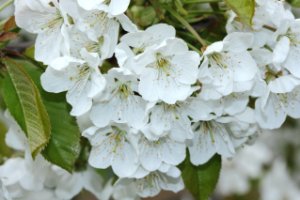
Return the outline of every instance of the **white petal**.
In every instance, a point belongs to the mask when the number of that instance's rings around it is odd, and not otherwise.
[[[36,60],[44,62],[46,64],[50,64],[52,61],[61,56],[61,52],[64,41],[60,28],[45,32],[39,34],[36,40],[35,47],[35,58]]]
[[[288,114],[288,115],[294,118],[299,119],[300,117],[300,91],[299,87],[292,92],[288,94],[287,103],[288,101],[288,107],[287,105],[286,110]]]
[[[101,145],[93,146],[89,157],[89,163],[92,167],[97,168],[104,169],[108,168],[111,164],[112,156],[112,149],[114,148],[114,144],[113,144],[108,140],[103,140],[105,139],[103,136],[102,138],[98,138],[98,139],[102,139]]]
[[[48,67],[45,72],[41,76],[41,83],[44,89],[49,92],[58,93],[69,90],[72,87],[73,83],[69,79],[67,70],[59,71],[55,70],[50,67]]]
[[[64,69],[68,66],[69,66],[70,63],[81,63],[81,65],[84,61],[68,56],[62,56],[64,57],[59,57],[53,60],[53,61],[48,65],[52,68],[59,71],[59,70],[63,70]]]
[[[90,88],[88,93],[88,97],[91,98],[92,98],[96,96],[101,93],[104,89],[106,84],[106,81],[102,74],[101,74],[98,72],[93,72],[91,75],[90,79],[91,83]]]
[[[116,17],[120,23],[123,29],[128,32],[130,33],[131,32],[137,32],[138,30],[137,26],[124,14],[120,14],[122,15],[119,15]]]
[[[185,159],[186,155],[186,150],[185,152],[186,147],[184,143],[175,142],[171,140],[168,140],[164,142],[166,143],[162,145],[162,160],[166,163],[172,165],[177,165],[181,163]]]
[[[273,62],[278,64],[283,63],[286,59],[289,53],[290,49],[290,40],[285,36],[283,37],[281,37],[281,38],[276,45],[274,50],[273,53]]]
[[[123,13],[127,10],[128,6],[129,6],[130,0],[121,0],[123,1],[115,0],[111,0],[111,3],[109,5],[109,10],[108,10],[110,14],[115,15],[113,16],[119,15]]]
[[[256,102],[255,107],[255,112],[256,120],[260,126],[261,127],[267,129],[275,129],[281,127],[281,126],[284,122],[286,118],[286,113],[277,96],[271,93],[266,102],[266,105],[262,107],[262,99],[258,99]]]
[[[193,84],[196,82],[198,74],[198,67],[200,64],[200,58],[199,54],[195,52],[190,51],[186,53],[181,55],[177,55],[172,58],[172,64],[174,65],[174,69],[176,72],[177,78],[181,83],[188,84]]]
[[[252,47],[254,41],[254,37],[252,33],[237,32],[233,32],[226,36],[223,41],[224,45],[224,50],[230,51],[233,52],[242,52]]]
[[[50,20],[51,21],[55,16],[55,8],[52,8],[52,9],[48,7],[47,9],[42,5],[40,1],[33,1],[29,2],[25,0],[17,0],[15,1],[15,5],[16,11],[15,9],[16,22],[18,26],[32,33],[39,33],[43,32],[43,27],[46,27]]]
[[[223,42],[216,42],[207,47],[204,53],[203,54],[204,56],[209,55],[215,53],[220,53],[223,49],[224,47]]]
[[[244,81],[248,81],[253,79],[258,71],[257,64],[248,52],[243,52],[245,53],[232,54],[228,54],[229,58],[230,57],[227,61],[227,63],[228,67],[232,67],[234,71],[234,80],[238,82]]]
[[[271,92],[276,93],[287,93],[292,91],[296,87],[300,85],[300,79],[298,79],[292,76],[292,75],[288,75],[286,76],[282,76],[270,82],[268,86]]]
[[[153,142],[149,141],[144,141],[144,143],[141,143],[140,147],[140,153],[139,157],[141,164],[146,170],[153,171],[159,169],[162,163],[160,152],[161,151],[160,148],[157,147],[157,145],[151,144]],[[146,140],[145,138],[144,140]]]
[[[125,142],[122,147],[119,147],[118,152],[117,151],[112,162],[112,168],[115,174],[122,178],[123,177],[128,177],[134,174],[138,167],[137,153],[136,152],[132,145],[126,142]]]
[[[80,7],[85,8],[83,9],[90,10],[97,9],[97,7],[101,4],[103,0],[77,0]]]
[[[300,59],[299,54],[300,56],[300,47],[291,47],[289,54],[284,65],[295,77],[300,78],[300,66],[299,68]]]
[[[205,127],[201,124],[198,131],[195,132],[195,137],[194,135],[193,143],[189,148],[191,162],[195,165],[200,165],[206,163],[216,152],[211,136],[207,130],[205,130]]]
[[[215,145],[217,153],[225,157],[231,157],[234,155],[235,151],[233,143],[229,134],[225,128],[225,126],[221,124],[215,124],[215,127],[214,132],[218,134],[214,134]]]

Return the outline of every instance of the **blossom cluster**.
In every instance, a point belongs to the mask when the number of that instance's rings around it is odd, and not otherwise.
[[[226,28],[228,33],[223,41],[214,42],[204,48],[202,53],[191,51],[185,41],[177,37],[175,28],[166,24],[156,24],[140,31],[124,13],[129,6],[130,0],[117,1],[91,0],[15,0],[15,15],[18,26],[37,35],[35,46],[35,59],[48,66],[41,78],[42,87],[47,91],[55,93],[66,92],[67,101],[72,107],[71,115],[75,116],[83,128],[82,135],[88,139],[92,147],[89,158],[90,166],[101,169],[111,168],[120,179],[114,185],[120,187],[132,187],[133,193],[145,197],[157,195],[162,189],[177,192],[184,188],[181,173],[177,166],[185,160],[188,150],[191,163],[195,165],[204,164],[217,153],[226,158],[234,156],[236,150],[256,137],[259,128],[270,129],[280,128],[287,116],[300,119],[300,69],[298,65],[300,46],[300,35],[299,22],[282,1],[268,0],[256,0],[257,7],[253,22],[253,27],[249,28],[240,22],[232,11]],[[107,62],[116,59],[117,63],[107,71]],[[120,35],[121,30],[127,34]]]
[[[8,159],[4,164],[0,166],[0,200],[40,200],[41,196],[45,200],[69,200],[76,196],[84,189],[90,192],[98,199],[109,200],[112,196],[116,199],[122,199],[123,193],[122,189],[130,190],[130,187],[119,188],[112,185],[112,179],[106,182],[102,176],[94,169],[88,166],[82,171],[71,174],[63,169],[49,162],[39,155],[33,160],[31,156],[30,146],[26,138],[25,134],[7,110],[5,113],[0,113],[1,120],[5,122],[8,129],[5,140],[6,144],[21,155],[24,157],[16,157]],[[135,199],[136,195],[132,193],[132,199]]]
[[[222,168],[222,173],[220,177],[217,189],[217,194],[224,196],[230,196],[234,195],[245,196],[249,195],[250,191],[257,189],[260,194],[260,199],[264,200],[268,200],[272,199],[277,200],[283,199],[294,200],[298,200],[300,197],[300,190],[299,186],[300,177],[298,173],[300,165],[299,152],[299,134],[298,132],[299,124],[298,120],[293,127],[286,128],[275,131],[264,131],[253,146],[248,146],[237,153],[237,154],[233,159],[227,160],[223,160]],[[288,158],[292,162],[285,162]],[[252,184],[254,180],[256,184]],[[291,149],[288,152],[287,149]]]

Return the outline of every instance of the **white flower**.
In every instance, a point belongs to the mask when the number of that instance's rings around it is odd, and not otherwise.
[[[156,140],[161,137],[168,136],[173,140],[183,142],[187,139],[192,139],[193,133],[191,127],[191,122],[188,116],[188,107],[189,109],[188,103],[183,102],[179,102],[173,105],[166,104],[166,103],[161,102],[152,106],[148,106],[147,112],[149,116],[149,123],[143,130],[144,134],[148,139],[152,140]]]
[[[126,179],[128,178],[118,180],[115,185],[122,185],[120,186],[127,185],[132,185],[132,188],[135,188],[137,194],[143,198],[156,196],[162,189],[165,190],[169,191],[178,192],[183,189],[184,189],[184,184],[182,179],[180,170],[175,167],[171,167],[168,171],[164,173],[159,171],[156,171],[151,173],[147,176],[143,178],[137,179]]]
[[[278,27],[285,21],[294,19],[294,16],[290,9],[286,6],[284,1],[272,0],[256,0],[256,10],[253,22],[257,27],[261,27],[265,25]]]
[[[89,111],[92,105],[92,99],[104,89],[106,81],[100,72],[99,68],[100,61],[97,55],[89,54],[83,48],[82,54],[86,57],[86,61],[65,57],[58,59],[47,68],[45,73],[41,77],[41,82],[44,89],[49,92],[57,93],[67,91],[67,101],[71,104],[73,108],[71,112],[72,115],[77,116],[81,115]],[[69,62],[65,61],[69,60]]]
[[[300,191],[298,186],[297,183],[293,182],[292,178],[289,174],[287,167],[283,161],[279,159],[280,160],[276,160],[271,170],[266,176],[263,180],[261,188],[261,196],[262,200],[279,200],[284,199],[295,200],[299,199],[300,195]]]
[[[264,171],[264,165],[270,163],[272,156],[272,151],[263,142],[259,141],[252,146],[246,146],[237,152],[236,156],[232,159],[223,159],[222,166],[222,173],[220,174],[220,178],[218,183],[217,190],[220,194],[228,196],[234,194],[242,195],[248,193],[251,188],[250,179],[256,179],[261,177]]]
[[[84,189],[90,191],[99,199],[108,200],[107,195],[102,190],[103,181],[99,175],[95,171],[90,168],[82,172],[78,172],[71,174],[56,166],[49,163],[40,156],[38,156],[35,161],[28,162],[28,161],[21,158],[13,158],[6,161],[4,165],[0,167],[0,180],[2,180],[8,195],[17,200],[39,200],[41,196],[38,195],[43,195],[43,199],[48,200],[55,199],[59,200],[62,199],[66,200],[71,199],[78,194]]]
[[[279,93],[275,93],[269,90],[267,91],[265,95],[258,99],[255,104],[255,113],[256,119],[261,128],[268,129],[275,129],[280,127],[284,122],[287,116],[287,115],[293,118],[300,118],[300,87],[298,86],[290,92]]]
[[[91,40],[96,41],[102,37],[105,41],[103,42],[111,45],[110,50],[114,50],[113,49],[117,43],[119,32],[120,24],[125,31],[130,32],[137,31],[136,25],[132,23],[128,17],[124,14],[116,15],[118,16],[113,16],[108,13],[102,9],[95,9],[85,10],[78,6],[77,2],[72,0],[65,0],[61,2],[63,8],[68,11],[68,13],[72,18],[74,22],[74,26],[83,32],[86,33]],[[97,1],[92,2],[98,2]],[[88,1],[83,1],[86,2]]]
[[[113,199],[118,200],[140,200],[136,192],[136,189],[134,185],[132,184],[115,184],[115,185],[111,187],[113,188],[112,195]]]
[[[7,145],[15,150],[22,151],[26,152],[26,154],[30,155],[31,153],[28,141],[27,140],[26,135],[21,128],[17,123],[13,117],[11,115],[7,109],[4,114],[5,119],[8,129],[8,130],[5,137],[5,142]]]
[[[199,95],[196,97],[191,97],[189,100],[188,106],[187,113],[191,118],[193,122],[200,121],[208,121],[216,118],[217,117],[222,115],[223,113],[223,106],[220,100],[203,100]]]
[[[112,52],[117,43],[119,33],[119,29],[120,25],[116,18],[107,16],[108,14],[100,10],[93,10],[87,11],[83,9],[77,5],[76,1],[65,0],[61,2],[61,6],[68,11],[68,14],[72,17],[75,27],[87,35],[89,39],[97,43],[99,43],[96,41],[103,40],[103,45],[106,46],[110,45],[109,50],[110,50],[108,54],[111,54],[111,50]],[[71,38],[74,38],[73,33],[70,33]],[[75,41],[79,39],[75,39]]]
[[[8,191],[7,190],[7,189],[2,182],[2,179],[0,179],[0,199],[8,200],[12,200],[12,199]]]
[[[90,39],[87,34],[92,33],[89,31],[88,33],[80,31],[80,30],[74,27],[70,28],[68,32],[68,39],[70,46],[70,56],[77,58],[81,58],[81,52],[83,48],[89,53],[93,54],[97,54],[100,59],[103,60],[107,59],[112,57],[114,51],[117,44],[119,28],[114,26],[108,26],[110,27],[106,30],[108,31],[102,35],[101,35],[96,39]],[[113,29],[115,28],[117,30],[110,30],[108,29]]]
[[[234,92],[242,92],[247,91],[252,88],[247,84],[243,87],[239,86],[240,84],[244,84],[250,81],[253,84],[256,75],[258,71],[257,65],[247,49],[250,48],[253,42],[253,35],[249,33],[240,33],[236,32],[228,35],[222,42],[218,42],[214,43],[207,48],[204,53],[204,60],[200,68],[199,80],[202,84],[203,93],[209,93],[205,96],[211,97],[212,99],[216,99],[215,96],[220,98],[220,97],[228,95]]]
[[[274,48],[274,56],[273,60],[275,63],[282,64],[282,66],[288,70],[291,74],[298,78],[300,78],[300,72],[299,65],[298,65],[300,61],[299,56],[298,56],[300,52],[300,20],[296,19],[298,20],[295,20],[283,23],[281,27],[279,28],[275,34],[275,35],[279,36],[277,38],[278,42]]]
[[[126,123],[130,126],[136,129],[140,129],[143,128],[146,122],[145,117],[146,103],[137,93],[138,80],[135,76],[128,74],[122,70],[114,68],[115,69],[111,69],[105,77],[107,81],[107,86],[103,93],[99,97],[95,99],[95,102],[91,110],[90,117],[92,121],[96,126],[101,128],[107,126],[111,122],[122,123]]]
[[[233,115],[243,112],[246,108],[248,104],[249,100],[249,95],[246,93],[233,93],[229,95],[217,100],[203,100],[202,97],[204,96],[199,95],[195,97],[190,98],[189,107],[187,111],[188,115],[194,120],[192,121],[208,121],[217,117],[221,116],[222,114]]]
[[[274,38],[270,37],[273,33],[273,31],[280,27],[282,23],[286,23],[287,20],[293,20],[294,18],[293,14],[290,9],[286,6],[284,1],[272,0],[256,0],[255,13],[252,20],[252,27],[247,26],[239,20],[237,14],[232,11],[230,14],[229,20],[227,22],[226,29],[228,33],[238,32],[240,31],[245,32],[249,32],[253,33],[255,38],[253,46],[255,48],[261,48],[267,44],[272,43]]]
[[[161,100],[169,104],[174,104],[178,101],[184,101],[193,91],[191,85],[195,83],[197,78],[198,65],[200,64],[200,57],[198,53],[188,50],[187,44],[183,41],[179,39],[168,39],[159,46],[147,51],[140,55],[137,62],[141,72],[140,77],[139,92],[142,96],[145,99],[153,102]]]
[[[134,174],[138,167],[139,166],[137,153],[135,147],[130,138],[132,134],[129,128],[124,124],[113,124],[108,127],[101,129],[96,128],[98,127],[92,127],[86,130],[83,135],[88,138],[92,146],[92,149],[89,158],[89,163],[92,167],[103,169],[107,168],[111,166],[115,174],[121,177],[128,177]]]
[[[157,140],[152,141],[147,139],[142,134],[137,141],[137,147],[139,151],[139,159],[142,166],[145,169],[152,172],[157,170],[164,164],[175,166],[179,164],[185,159],[186,153],[186,147],[185,143],[181,142],[178,142],[173,140],[168,137],[162,137]]]
[[[121,37],[121,42],[117,47],[115,52],[119,65],[136,73],[139,74],[141,73],[141,69],[137,65],[136,60],[137,56],[146,51],[152,51],[150,47],[160,45],[165,39],[175,38],[176,34],[175,28],[169,25],[165,24],[156,24],[151,26],[144,31],[140,31],[129,33]]]
[[[68,45],[65,40],[64,35],[66,34],[67,30],[66,24],[69,24],[67,15],[58,2],[53,0],[46,1],[38,0],[15,0],[15,10],[16,22],[19,27],[23,28],[29,32],[32,33],[38,34],[37,39],[35,45],[35,59],[43,62],[47,64],[51,63],[53,59],[61,56],[68,51]]]
[[[87,10],[92,10],[96,9],[104,11],[114,16],[119,15],[125,12],[129,6],[130,0],[89,0],[77,0],[79,5],[83,8]]]
[[[225,157],[232,157],[235,153],[235,148],[246,142],[250,136],[256,132],[256,127],[252,127],[255,122],[253,110],[247,108],[245,111],[234,116],[228,116],[220,117],[210,121],[205,121],[194,123],[194,138],[189,145],[189,149],[191,162],[195,165],[205,164],[215,153],[217,153]]]
[[[96,171],[89,167],[85,170],[81,172],[75,172],[71,174],[64,170],[58,167],[53,165],[52,168],[53,172],[48,175],[53,176],[54,180],[53,185],[55,185],[55,192],[56,196],[62,199],[71,199],[78,194],[84,189],[91,192],[93,194],[99,199],[108,200],[108,197],[105,197],[105,195],[102,190],[103,190],[102,185],[103,187],[103,181],[102,177],[97,174]]]
[[[37,156],[36,160],[34,161],[28,159],[18,158],[12,158],[6,161],[4,165],[0,166],[0,179],[2,180],[3,184],[8,190],[12,197],[14,197],[14,190],[19,191],[19,193],[24,193],[21,191],[40,191],[44,189],[44,184],[46,181],[47,176],[50,171],[50,164],[44,160],[41,156]]]

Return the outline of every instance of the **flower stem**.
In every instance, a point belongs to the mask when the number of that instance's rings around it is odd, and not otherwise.
[[[14,1],[15,0],[9,0],[7,1],[0,6],[0,13],[2,11],[7,7],[11,5]]]
[[[166,10],[182,24],[197,40],[202,46],[206,46],[206,41],[203,39],[201,37],[193,27],[181,16],[175,11],[172,9],[168,7],[166,7]]]
[[[192,4],[197,3],[201,4],[208,3],[217,3],[223,1],[221,0],[186,0],[182,2],[185,4]]]

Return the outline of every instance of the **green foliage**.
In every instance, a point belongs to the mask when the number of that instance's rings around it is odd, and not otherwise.
[[[26,134],[28,138],[31,151],[33,158],[46,146],[49,141],[51,130],[50,120],[37,87],[36,86],[28,74],[20,64],[9,58],[4,58],[3,61],[8,71],[8,75],[5,80],[4,85],[4,100],[9,110],[12,115],[16,120]]]
[[[215,155],[210,161],[203,165],[197,166],[191,165],[190,161],[188,156],[186,160],[183,164],[182,167],[182,177],[183,177],[186,188],[190,191],[197,200],[208,200],[215,188],[218,180],[221,168],[221,156],[217,155]]]
[[[9,157],[11,154],[12,153],[10,149],[5,143],[5,137],[7,130],[6,126],[5,125],[1,120],[0,122],[0,165],[2,162],[4,157]]]
[[[80,132],[75,119],[69,115],[70,109],[65,99],[65,94],[53,94],[45,92],[42,88],[40,82],[40,77],[43,71],[38,64],[33,64],[29,61],[5,58],[4,62],[9,73],[4,82],[4,99],[9,110],[18,123],[27,135],[34,156],[41,151],[44,157],[49,161],[69,171],[73,170],[75,162],[80,152]]]
[[[79,155],[80,151],[80,132],[76,122],[75,118],[70,116],[70,107],[66,102],[64,93],[60,94],[54,94],[46,92],[42,89],[40,82],[40,76],[43,70],[37,66],[27,61],[19,61],[25,68],[27,72],[28,72],[39,89],[50,118],[51,126],[52,127],[50,140],[48,144],[42,153],[45,158],[49,161],[71,172],[73,170],[75,162]]]
[[[151,25],[158,21],[155,9],[151,6],[141,6],[133,5],[128,12],[131,18],[135,23],[136,24],[141,27],[146,27]]]
[[[241,22],[245,23],[247,25],[251,26],[252,24],[252,20],[255,13],[255,0],[225,0],[225,1],[230,8],[237,14]]]
[[[288,0],[288,1],[292,6],[296,7],[300,7],[300,0]]]

